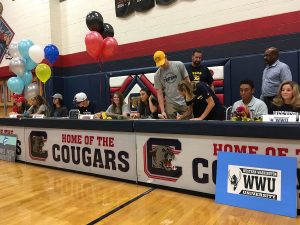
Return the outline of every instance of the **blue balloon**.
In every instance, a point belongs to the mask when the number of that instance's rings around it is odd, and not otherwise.
[[[49,45],[45,46],[44,50],[45,58],[52,64],[56,61],[59,55],[59,51],[57,47],[56,46],[52,44],[47,44]]]
[[[26,71],[22,77],[24,84],[24,86],[28,86],[31,82],[33,78],[31,71]]]
[[[34,69],[37,65],[38,64],[34,62],[31,58],[27,58],[26,60],[25,58],[25,70],[28,71]]]
[[[23,80],[19,77],[11,77],[10,79],[9,77],[7,84],[9,89],[13,92],[18,94],[22,94],[24,88],[24,84]]]
[[[18,48],[19,52],[24,59],[28,59],[29,57],[29,49],[33,44],[34,43],[30,40],[23,39],[25,40],[21,40],[18,44]]]

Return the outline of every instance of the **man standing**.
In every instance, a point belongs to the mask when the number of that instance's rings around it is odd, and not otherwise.
[[[156,51],[153,57],[157,67],[159,67],[155,74],[154,79],[154,85],[157,91],[158,102],[160,107],[162,116],[166,119],[166,118],[171,119],[176,119],[177,113],[181,114],[187,110],[187,105],[186,107],[185,99],[178,93],[177,86],[181,80],[185,80],[190,81],[188,74],[185,67],[183,63],[179,61],[168,61],[167,57],[163,51]],[[165,94],[165,104],[164,101],[164,92]]]
[[[192,64],[187,69],[189,76],[190,80],[193,82],[197,82],[201,81],[205,82],[214,92],[213,78],[209,69],[201,64],[201,63],[203,59],[203,54],[201,50],[199,49],[195,49],[192,54]]]
[[[249,111],[251,111],[253,115],[251,116],[256,117],[262,117],[262,115],[267,115],[268,113],[268,109],[265,103],[261,100],[254,97],[253,95],[255,91],[254,84],[252,80],[242,80],[240,83],[240,92],[241,100],[237,101],[233,104],[232,111],[233,112],[235,112],[238,107],[242,105],[248,107]]]
[[[291,72],[289,66],[284,63],[283,63],[278,60],[279,54],[279,53],[278,49],[274,47],[267,48],[264,54],[264,59],[266,66],[263,72],[261,100],[265,102],[268,107],[270,106],[273,99],[276,95],[279,87],[282,82],[286,80],[292,80],[292,77]]]

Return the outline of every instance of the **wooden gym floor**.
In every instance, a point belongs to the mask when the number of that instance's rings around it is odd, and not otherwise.
[[[225,225],[300,225],[300,217],[296,219],[217,204],[211,199],[204,198],[132,184],[73,173],[20,163],[10,163],[0,160],[0,224],[14,224],[18,225],[37,224],[65,225],[84,224],[121,225]]]

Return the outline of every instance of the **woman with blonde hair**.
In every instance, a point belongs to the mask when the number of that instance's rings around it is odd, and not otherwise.
[[[286,113],[289,112],[300,112],[300,97],[299,88],[298,84],[292,81],[283,81],[280,85],[278,92],[276,96],[273,100],[271,105],[269,109],[269,114],[296,114],[294,113]]]
[[[225,116],[225,110],[218,98],[215,94],[206,83],[200,81],[200,82],[192,86],[192,84],[186,81],[181,81],[178,85],[178,90],[181,95],[185,98],[187,106],[189,107],[187,111],[181,115],[178,115],[177,118],[179,120],[187,118],[193,113],[194,117],[195,118],[191,120],[223,120]]]
[[[43,114],[47,117],[49,117],[50,113],[49,109],[46,101],[42,96],[38,95],[33,98],[32,99],[32,103],[31,107],[27,110],[27,113],[29,113],[29,115],[36,114]]]

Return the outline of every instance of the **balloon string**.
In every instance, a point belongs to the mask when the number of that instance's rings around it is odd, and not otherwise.
[[[100,72],[103,72],[103,62],[100,57],[99,62]]]

